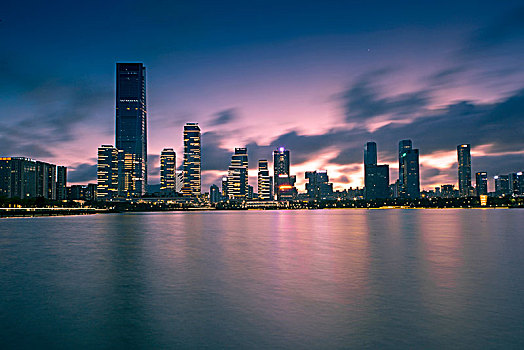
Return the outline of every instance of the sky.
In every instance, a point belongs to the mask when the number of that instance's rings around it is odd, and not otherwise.
[[[457,144],[470,143],[472,148],[472,172],[487,171],[489,176],[524,170],[524,5],[519,1],[371,1],[180,1],[2,2],[0,13],[0,156],[23,156],[67,166],[69,184],[96,182],[96,158],[99,145],[114,144],[116,62],[143,62],[147,69],[148,146],[149,184],[159,183],[159,154],[163,148],[175,148],[178,166],[183,160],[183,124],[197,121],[202,129],[203,191],[226,174],[234,147],[248,147],[251,184],[256,188],[257,159],[271,159],[273,150],[281,146],[291,150],[291,172],[297,175],[298,191],[304,191],[304,171],[327,170],[336,190],[363,185],[363,151],[366,141],[377,141],[379,163],[390,164],[390,183],[398,177],[398,140],[411,139],[420,152],[421,184],[425,190],[444,184],[457,184]]]

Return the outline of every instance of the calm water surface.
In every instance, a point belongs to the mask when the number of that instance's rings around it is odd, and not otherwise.
[[[5,219],[0,220],[0,348],[234,348],[285,349],[392,348],[524,348],[524,210],[362,210],[186,212]]]

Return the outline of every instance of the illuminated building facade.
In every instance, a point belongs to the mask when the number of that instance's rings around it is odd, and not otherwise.
[[[333,196],[333,184],[329,182],[329,178],[326,170],[322,171],[305,172],[305,178],[310,181],[306,185],[306,190],[309,198],[319,200],[331,199]]]
[[[47,199],[56,200],[56,165],[44,162],[38,161],[36,163],[37,180],[36,197],[42,197]]]
[[[218,203],[221,199],[221,195],[219,189],[217,185],[213,184],[212,186],[211,184],[209,195],[210,203]]]
[[[459,194],[461,197],[465,197],[471,195],[471,163],[470,144],[462,144],[457,146],[458,166],[458,176]]]
[[[270,175],[268,164],[268,161],[264,159],[265,160],[259,160],[258,165],[258,199],[263,200],[273,200],[273,179]]]
[[[222,191],[221,190],[222,198],[226,199],[229,198],[228,191],[228,177],[226,176],[225,175],[222,179],[221,183],[221,187]]]
[[[97,200],[108,200],[117,197],[119,190],[119,169],[121,161],[121,151],[111,145],[103,145],[98,148],[98,155],[97,176],[98,180],[97,185]]]
[[[2,157],[0,160],[0,196],[4,196],[8,198],[21,198],[19,199],[41,197],[52,200],[57,200],[57,165],[22,157]]]
[[[228,194],[229,198],[240,199],[247,199],[249,190],[248,186],[248,159],[247,148],[235,148],[235,152],[232,156],[231,164],[228,170],[228,182],[227,180],[228,188]]]
[[[510,195],[511,191],[510,190],[509,179],[509,175],[499,175],[494,177],[495,185],[495,194],[500,197],[502,196],[506,196]]]
[[[518,172],[516,173],[511,173],[508,175],[509,183],[509,190],[510,194],[515,195],[520,195],[524,194],[524,176],[522,172]]]
[[[58,200],[66,200],[67,198],[67,167],[63,166],[58,166],[57,169],[57,182],[56,186],[57,196],[56,196]]]
[[[201,194],[201,132],[198,123],[187,123],[184,127],[184,161],[183,165],[184,177],[184,184],[182,190],[184,196],[191,196],[196,197]]]
[[[364,151],[364,171],[365,193],[365,198],[368,200],[390,198],[389,181],[389,165],[377,165],[377,146],[375,142],[368,142]]]
[[[296,176],[290,174],[290,151],[285,149],[284,147],[281,147],[277,150],[273,151],[274,178],[275,190],[276,196],[278,201],[292,200],[297,197],[297,191],[294,185],[296,181]]]
[[[487,173],[485,172],[477,172],[476,175],[476,192],[477,196],[486,195],[488,194],[488,184]]]
[[[127,163],[126,167],[133,166],[127,173],[126,186],[126,196],[133,197],[139,197],[146,193],[147,185],[147,118],[146,101],[145,68],[142,63],[117,63],[116,74],[116,148],[123,151],[123,158],[133,164]]]
[[[160,190],[165,193],[174,193],[176,190],[176,155],[175,151],[171,148],[166,148],[162,150],[160,158]]]
[[[37,162],[31,159],[22,157],[4,157],[0,159],[0,195],[5,196],[8,198],[18,198],[22,199],[27,198],[33,198],[37,196]]]
[[[411,140],[401,140],[399,143],[399,180],[397,188],[398,196],[402,198],[420,198],[420,183],[419,160],[419,149],[413,149]]]

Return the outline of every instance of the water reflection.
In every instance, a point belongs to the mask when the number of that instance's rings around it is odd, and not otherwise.
[[[379,348],[518,347],[524,345],[521,321],[524,317],[523,236],[520,232],[523,211],[439,210],[316,210],[297,211],[184,212],[27,219],[2,221],[0,227],[0,286],[0,327],[3,338],[10,348],[67,345],[71,347],[212,348],[328,348],[375,347]]]

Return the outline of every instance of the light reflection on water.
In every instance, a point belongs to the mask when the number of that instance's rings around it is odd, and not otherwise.
[[[0,221],[0,337],[7,348],[56,347],[167,348],[342,348],[355,347],[406,348],[449,348],[524,347],[524,240],[522,230],[523,210],[317,210],[312,211],[273,211],[185,212],[12,219]]]

